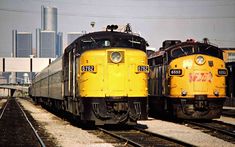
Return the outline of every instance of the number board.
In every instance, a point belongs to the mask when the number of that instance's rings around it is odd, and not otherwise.
[[[171,69],[170,71],[170,75],[182,75],[182,69]]]
[[[92,65],[83,65],[85,66],[81,66],[81,71],[84,72],[94,72],[95,71],[95,67]]]
[[[149,72],[149,66],[144,65],[140,65],[137,67],[137,71],[140,72]]]
[[[227,70],[225,69],[218,69],[218,75],[227,75]]]

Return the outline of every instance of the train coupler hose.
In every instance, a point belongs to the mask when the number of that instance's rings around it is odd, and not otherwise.
[[[94,114],[97,118],[105,120],[112,119],[118,123],[120,123],[125,122],[128,118],[130,111],[128,110],[124,113],[119,116],[114,114],[115,113],[111,113],[104,115],[103,112],[100,111],[99,104],[97,103],[93,103],[92,105],[92,109]]]
[[[94,115],[98,118],[105,119],[109,119],[112,117],[107,115],[102,115],[102,113],[100,111],[99,107],[99,103],[94,103],[92,104],[92,108]]]
[[[139,102],[134,102],[134,109],[135,113],[134,114],[130,112],[130,117],[132,120],[136,120],[140,118],[141,114],[141,103]]]

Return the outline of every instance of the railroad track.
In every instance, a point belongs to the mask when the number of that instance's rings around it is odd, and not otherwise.
[[[98,128],[98,130],[113,137],[117,139],[118,141],[120,146],[132,146],[138,147],[155,146],[193,146],[193,145],[176,139],[164,136],[144,130],[137,126],[138,127],[133,127],[125,129],[119,129],[121,128],[114,129]],[[121,145],[120,144],[121,142],[123,144]]]
[[[231,124],[230,124],[215,120],[210,121],[212,122],[206,122],[190,121],[184,121],[185,124],[189,124],[190,126],[190,127],[199,129],[203,130],[203,131],[213,135],[217,137],[230,142],[235,143],[235,126]]]
[[[222,114],[223,116],[235,118],[235,110],[233,109],[223,109]]]
[[[0,116],[0,146],[34,146],[39,147],[37,146],[45,147],[45,145],[25,113],[21,107],[18,103],[15,98],[9,98],[5,104],[5,105],[2,110]]]

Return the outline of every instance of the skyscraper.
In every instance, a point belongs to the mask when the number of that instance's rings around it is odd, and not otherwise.
[[[40,31],[40,43],[39,47],[40,45],[39,57],[46,57],[51,58],[49,57],[55,58],[56,56],[56,36],[55,31]]]
[[[32,56],[32,33],[30,32],[18,32],[17,30],[13,30],[12,46],[13,48],[12,57],[30,57],[31,54]],[[14,71],[11,75],[12,83],[23,83],[23,75],[29,73],[24,73],[20,72],[14,73]]]
[[[42,6],[41,9],[41,29],[44,30],[51,31],[55,31],[57,34],[57,8],[53,7],[48,7]]]
[[[17,30],[13,30],[13,41],[12,39],[13,45],[13,55],[11,56],[16,57],[29,57],[32,53],[32,33],[30,32],[18,32]]]
[[[48,7],[42,6],[41,9],[41,30],[39,29],[37,29],[37,35],[36,33],[37,41],[36,45],[38,57],[53,57],[53,58],[57,57],[61,55],[62,45],[62,33],[58,33],[57,35],[57,8],[53,7]]]
[[[57,39],[56,48],[56,56],[58,57],[62,55],[63,53],[62,48],[63,50],[63,33],[62,32],[58,32],[57,35],[56,41]]]
[[[17,38],[16,45],[17,43],[16,57],[29,57],[32,53],[32,33],[24,32],[21,32],[17,33]]]

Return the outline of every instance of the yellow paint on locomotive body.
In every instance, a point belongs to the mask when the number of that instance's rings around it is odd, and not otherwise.
[[[109,49],[100,49],[88,51],[84,52],[80,57],[80,59],[78,62],[78,85],[81,97],[147,97],[148,93],[147,84],[147,78],[148,71],[137,71],[138,66],[143,66],[148,68],[147,61],[147,56],[145,52],[139,50],[131,49],[127,49],[111,48]],[[110,54],[113,52],[120,52],[122,56],[122,60],[119,63],[115,63],[110,60]]]
[[[189,56],[182,57],[174,60],[170,63],[168,74],[171,69],[182,69],[182,74],[180,75],[167,76],[169,81],[169,87],[170,91],[169,96],[173,98],[194,98],[195,95],[207,95],[208,98],[217,98],[224,97],[226,96],[225,89],[226,88],[225,81],[225,76],[227,75],[219,75],[217,70],[221,69],[226,71],[225,64],[223,60],[210,56],[204,55],[200,55],[204,57],[205,61],[204,63],[200,65],[196,63],[195,59],[198,55],[191,55]]]

